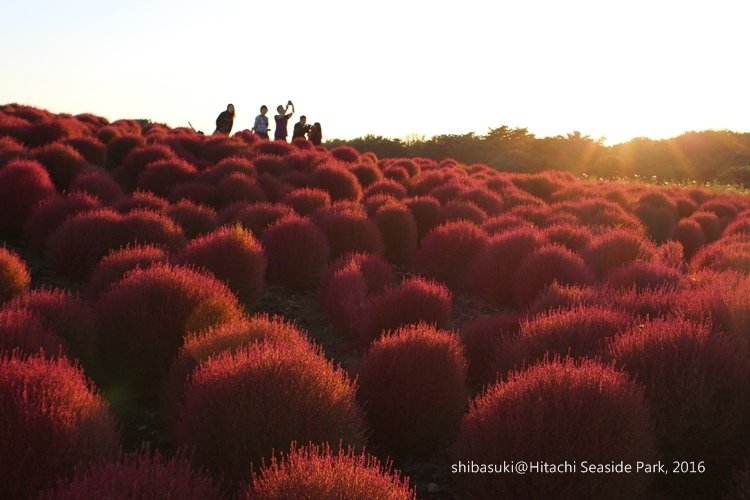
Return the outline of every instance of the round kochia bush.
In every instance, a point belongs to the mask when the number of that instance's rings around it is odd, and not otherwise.
[[[432,326],[422,323],[404,327],[375,341],[362,360],[358,370],[359,378],[358,396],[373,432],[373,440],[402,455],[429,453],[438,447],[458,423],[467,403],[466,373],[467,365],[459,339],[455,334],[438,330]]]
[[[68,218],[76,215],[81,212],[90,211],[100,206],[98,199],[85,193],[71,193],[64,197],[58,195],[48,198],[35,208],[27,220],[24,230],[24,234],[28,244],[37,254],[42,255],[45,249],[47,240],[51,233]]]
[[[112,285],[118,281],[128,272],[137,268],[144,268],[156,263],[168,261],[168,255],[163,249],[152,245],[141,245],[137,246],[121,248],[110,252],[96,265],[88,282],[87,293],[89,298],[96,299]]]
[[[281,201],[290,206],[300,215],[304,216],[312,214],[315,210],[327,207],[331,205],[331,198],[329,193],[321,189],[307,187],[293,190],[284,195]]]
[[[396,203],[389,203],[378,209],[374,217],[375,222],[380,232],[384,245],[384,254],[387,260],[395,264],[409,264],[417,247],[417,227],[414,217],[406,206]]]
[[[329,248],[325,235],[308,219],[294,216],[282,219],[266,229],[261,236],[261,240],[268,259],[267,277],[270,282],[277,283],[290,288],[302,289],[314,287],[319,281],[325,266],[329,258]]]
[[[359,201],[362,196],[362,188],[356,176],[345,168],[341,166],[333,165],[328,166],[320,166],[314,171],[311,177],[311,181],[314,186],[329,193],[332,201],[344,200]]]
[[[445,223],[433,229],[423,237],[414,259],[414,271],[430,278],[441,281],[453,289],[461,289],[466,287],[468,280],[468,273],[469,267],[476,257],[484,248],[489,240],[486,233],[475,225],[467,221]]]
[[[293,447],[289,453],[279,458],[274,457],[269,465],[254,473],[251,485],[246,489],[244,498],[251,499],[276,500],[304,498],[319,499],[367,499],[416,500],[416,494],[409,484],[408,478],[401,478],[400,474],[392,469],[390,464],[381,465],[377,458],[369,454],[356,452],[351,446],[345,450],[341,447],[334,453],[329,446],[309,445],[303,448]]]
[[[313,216],[313,220],[326,236],[332,260],[351,252],[366,252],[378,254],[383,254],[384,247],[381,235],[377,226],[367,215],[360,205],[342,203],[317,211]]]
[[[623,373],[588,359],[578,364],[568,361],[538,364],[525,371],[512,374],[507,382],[499,382],[474,401],[462,421],[458,438],[452,449],[453,462],[466,464],[498,464],[518,462],[534,463],[540,461],[557,464],[578,462],[578,473],[543,474],[457,474],[458,490],[468,498],[481,499],[511,498],[518,499],[552,498],[563,499],[598,498],[643,498],[653,477],[647,474],[581,473],[582,461],[594,464],[649,462],[655,458],[653,427],[643,390]]]
[[[593,240],[584,257],[588,265],[601,277],[611,270],[639,259],[648,260],[654,253],[654,245],[647,241],[644,236],[633,230],[618,229],[604,232]]]
[[[276,451],[288,450],[292,442],[337,443],[360,445],[364,443],[363,419],[355,397],[355,387],[342,371],[327,361],[320,350],[299,344],[282,344],[265,342],[245,346],[234,352],[226,352],[210,358],[196,369],[185,389],[184,401],[176,421],[175,434],[178,443],[194,449],[194,461],[230,479],[249,479],[252,462],[257,468]]]
[[[15,253],[10,251],[4,247],[0,247],[0,304],[24,292],[29,286],[31,282],[31,276],[25,262]]]
[[[728,480],[731,469],[744,454],[750,441],[750,369],[745,352],[731,338],[711,332],[708,326],[682,319],[665,318],[648,322],[613,340],[608,349],[609,357],[644,385],[655,417],[657,442],[662,460],[704,460],[706,467],[706,474],[660,478],[670,491],[677,491],[683,494],[699,491],[703,498],[720,497],[723,482]]]
[[[0,352],[9,353],[15,351],[27,354],[35,354],[41,351],[48,356],[52,356],[67,353],[67,348],[61,338],[43,324],[40,318],[30,311],[23,309],[6,307],[0,310]]]
[[[101,296],[96,306],[102,333],[101,342],[102,354],[114,382],[130,385],[139,393],[149,394],[156,390],[162,378],[166,374],[172,359],[177,353],[186,334],[241,317],[241,312],[236,298],[226,286],[214,278],[184,267],[157,264],[149,268],[133,270]]]
[[[0,498],[29,498],[50,485],[57,476],[70,474],[77,464],[105,459],[118,452],[119,438],[114,421],[104,400],[96,393],[79,368],[72,366],[66,358],[46,359],[39,355],[28,357],[0,355],[0,468],[3,472],[3,479],[0,483]]]
[[[152,499],[217,500],[223,498],[220,488],[205,473],[192,470],[189,461],[181,457],[165,458],[157,453],[151,455],[143,451],[137,454],[122,455],[116,462],[95,464],[77,469],[70,480],[57,482],[56,486],[43,494],[41,498],[45,500],[79,500],[101,498],[112,500]]]
[[[237,225],[233,227],[224,227],[214,232],[191,241],[175,258],[175,263],[189,265],[208,270],[217,278],[227,284],[232,291],[236,293],[241,301],[248,307],[254,306],[259,299],[263,289],[267,261],[260,243],[253,237],[252,233],[241,226]]]
[[[16,236],[20,234],[27,219],[37,205],[45,199],[55,194],[55,188],[46,170],[37,161],[15,160],[7,164],[0,172],[0,234],[11,236]]]
[[[495,359],[500,355],[497,351],[507,345],[509,340],[519,332],[519,315],[508,313],[498,313],[479,317],[466,324],[460,332],[468,363],[467,380],[471,389],[478,389],[487,383],[494,382],[497,376],[496,363]]]

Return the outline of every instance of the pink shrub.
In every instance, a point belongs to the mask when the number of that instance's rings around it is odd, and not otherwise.
[[[349,252],[366,252],[378,254],[382,254],[384,250],[383,240],[377,226],[358,205],[339,204],[335,203],[331,207],[317,211],[313,216],[313,220],[325,235],[330,249],[330,255],[332,259],[337,258]]]
[[[499,304],[507,304],[511,301],[513,294],[513,281],[515,273],[524,258],[542,245],[543,241],[539,233],[531,228],[520,228],[501,233],[491,238],[483,248],[472,261],[469,271],[469,285],[471,290],[486,297]]]
[[[506,214],[490,217],[484,220],[480,226],[488,235],[493,236],[512,229],[522,228],[525,227],[533,230],[535,228],[534,224],[516,215],[511,215],[506,213]]]
[[[363,194],[365,198],[369,198],[375,195],[381,194],[385,194],[389,195],[393,198],[399,200],[406,198],[407,194],[406,188],[401,184],[392,180],[384,179],[372,183],[365,189]]]
[[[254,238],[252,233],[239,226],[221,228],[214,232],[192,240],[174,259],[174,263],[192,266],[210,271],[215,277],[227,284],[230,289],[237,295],[246,308],[252,308],[258,301],[263,290],[267,261],[260,243]]]
[[[289,172],[290,168],[284,158],[272,155],[262,155],[253,159],[253,164],[257,173],[260,174],[267,173],[275,177],[280,177]]]
[[[417,196],[419,197],[406,198],[403,202],[409,209],[414,217],[417,224],[418,238],[420,239],[437,225],[440,215],[440,204],[438,200],[429,196]]]
[[[0,359],[0,429],[0,468],[3,472],[3,480],[0,484],[0,498],[29,498],[50,485],[58,476],[71,474],[76,464],[107,459],[117,452],[119,438],[114,421],[103,398],[96,393],[79,368],[72,366],[64,357],[49,360],[41,356],[24,357],[3,355]]]
[[[167,216],[153,211],[136,209],[124,215],[120,223],[120,244],[151,244],[160,246],[170,251],[175,251],[185,246],[186,240],[181,228],[171,219]]]
[[[580,254],[584,253],[593,238],[593,234],[586,226],[569,224],[555,224],[545,228],[543,232],[547,240],[565,247],[572,251]]]
[[[200,175],[201,179],[212,184],[217,184],[223,178],[232,173],[239,173],[244,174],[250,177],[255,177],[257,173],[252,163],[249,159],[238,157],[230,157],[222,160],[202,171]]]
[[[329,249],[326,237],[309,219],[294,216],[282,219],[266,229],[260,237],[268,260],[267,279],[271,282],[298,289],[312,288],[319,282],[322,272],[329,258]]]
[[[60,143],[52,143],[37,150],[34,154],[38,162],[44,166],[49,174],[52,181],[58,190],[63,191],[67,189],[74,178],[87,168],[88,163],[73,147]]]
[[[384,246],[384,255],[389,262],[396,264],[409,264],[417,247],[417,226],[414,217],[406,206],[396,203],[389,203],[377,210],[374,220],[380,232]]]
[[[654,254],[654,246],[637,233],[629,230],[611,230],[598,235],[592,242],[584,257],[588,265],[601,277],[610,271],[618,267],[640,259],[647,260]]]
[[[138,147],[130,151],[124,158],[117,172],[117,176],[128,189],[134,188],[140,175],[147,169],[148,165],[159,162],[169,160],[176,160],[176,156],[173,150],[167,146],[162,144],[152,144],[150,145]]]
[[[453,289],[461,289],[466,287],[468,282],[468,271],[471,264],[483,250],[488,242],[487,235],[475,225],[465,221],[444,224],[437,227],[423,237],[414,259],[414,271],[427,277],[441,281]]]
[[[219,207],[225,207],[233,203],[244,201],[249,203],[253,203],[267,201],[269,198],[261,185],[254,179],[242,173],[231,173],[222,178],[218,183],[216,195]]]
[[[401,477],[398,471],[393,471],[389,462],[382,466],[375,456],[364,453],[356,452],[351,446],[345,450],[341,447],[335,454],[329,446],[309,445],[303,448],[293,447],[287,455],[280,458],[273,457],[270,463],[253,474],[253,478],[245,493],[243,498],[252,499],[309,498],[354,498],[369,499],[380,498],[392,500],[416,500],[416,496],[407,479]]]
[[[395,273],[389,264],[383,257],[371,253],[356,252],[346,254],[334,260],[328,267],[321,281],[320,289],[321,296],[325,295],[331,279],[337,272],[352,265],[361,271],[365,280],[368,294],[377,294],[383,291],[388,287],[394,285],[396,281]]]
[[[88,498],[106,498],[110,500],[150,499],[163,498],[190,500],[219,500],[223,497],[220,489],[207,474],[192,470],[189,461],[182,457],[166,458],[156,453],[152,455],[145,451],[135,454],[122,455],[116,462],[101,463],[78,468],[69,480],[59,480],[53,489],[48,490],[40,498],[46,500],[80,500]]]
[[[654,476],[642,473],[621,474],[579,473],[582,461],[597,464],[649,462],[655,458],[653,427],[643,389],[622,373],[594,361],[583,361],[577,364],[569,360],[536,365],[525,371],[512,374],[507,382],[500,382],[491,387],[471,404],[469,412],[463,419],[459,434],[451,453],[453,462],[460,461],[468,470],[481,464],[509,464],[545,462],[549,464],[578,464],[578,473],[529,474],[457,474],[457,491],[469,498],[483,499],[506,498],[549,498],[568,499],[591,498],[643,498]]]
[[[122,237],[120,231],[122,215],[109,209],[98,209],[93,211],[81,213],[63,222],[49,237],[47,241],[46,260],[51,269],[58,275],[78,280],[84,280],[101,258],[114,248],[118,248],[122,243]]]
[[[729,338],[711,333],[706,325],[682,319],[666,318],[645,323],[614,340],[609,347],[608,354],[615,363],[644,385],[655,418],[657,442],[661,459],[670,461],[682,457],[698,457],[705,462],[706,474],[660,478],[667,491],[679,492],[683,495],[699,493],[704,498],[721,496],[723,483],[728,477],[732,466],[743,456],[747,449],[750,412],[750,371],[745,356]]]
[[[612,270],[605,276],[605,282],[610,286],[619,289],[635,287],[639,291],[649,288],[652,289],[664,286],[669,286],[674,287],[679,285],[683,279],[682,273],[671,267],[662,264],[637,261]]]
[[[676,224],[671,233],[670,238],[678,242],[682,245],[685,259],[689,261],[692,257],[706,242],[706,238],[701,225],[695,220],[690,218],[681,220]]]
[[[34,209],[39,203],[55,194],[55,188],[46,170],[38,162],[25,160],[14,160],[7,164],[0,172],[0,233],[10,236],[19,236],[26,221]]]
[[[442,223],[466,220],[474,223],[479,226],[486,218],[486,213],[472,202],[466,201],[450,201],[441,207],[439,214],[439,221]]]
[[[107,171],[102,169],[91,169],[82,173],[72,181],[69,188],[69,192],[80,192],[89,194],[99,199],[103,204],[112,205],[124,196],[122,189]]]
[[[456,335],[422,323],[403,327],[375,341],[361,361],[357,371],[359,385],[358,396],[372,430],[372,440],[401,455],[430,453],[435,450],[456,426],[465,408],[468,396],[466,386],[466,362],[460,342]]]
[[[253,149],[260,154],[264,154],[282,156],[286,156],[292,153],[295,147],[287,143],[279,141],[258,141],[253,145]]]
[[[367,303],[358,337],[359,344],[366,347],[371,341],[377,339],[385,330],[395,330],[402,326],[423,322],[432,324],[438,327],[446,327],[451,318],[452,309],[450,291],[442,284],[416,277],[405,280],[396,287],[387,289],[379,295],[375,296]]]
[[[360,164],[350,168],[351,173],[353,173],[358,180],[361,187],[366,188],[372,184],[384,178],[382,172],[374,165],[364,163],[366,164]]]
[[[704,246],[696,252],[690,263],[690,269],[695,272],[702,270],[709,270],[717,272],[732,270],[740,271],[746,273],[750,273],[750,240],[742,239],[721,239]]]
[[[461,335],[462,341],[468,362],[468,384],[473,389],[478,389],[488,383],[493,383],[497,377],[497,364],[496,359],[503,354],[498,351],[503,349],[518,332],[520,319],[518,315],[509,313],[497,313],[478,317],[468,323],[462,328]]]
[[[299,188],[291,191],[284,195],[281,201],[290,206],[301,216],[306,216],[311,214],[317,210],[331,206],[331,198],[327,191],[316,188]]]
[[[152,245],[139,245],[120,248],[112,251],[102,258],[93,270],[89,279],[86,291],[89,298],[95,299],[105,292],[115,283],[124,277],[128,272],[138,268],[147,268],[153,264],[167,262],[169,256],[162,248]]]
[[[98,200],[93,196],[82,193],[72,193],[66,196],[53,196],[45,200],[32,211],[26,223],[24,230],[25,238],[31,249],[40,255],[44,253],[48,237],[63,221],[80,213],[92,210],[100,206]]]
[[[340,146],[330,150],[331,156],[336,159],[343,162],[352,163],[356,162],[359,158],[359,152],[355,148],[348,146]]]
[[[596,278],[581,257],[561,245],[546,245],[535,250],[522,259],[513,277],[513,295],[516,305],[522,308],[527,306],[552,283],[584,285],[592,284]]]
[[[31,275],[25,261],[17,254],[4,247],[0,247],[0,304],[1,304],[22,293],[27,289],[31,283]]]
[[[67,354],[67,347],[62,339],[54,332],[45,326],[40,318],[30,311],[25,309],[7,306],[0,310],[0,356],[13,352],[26,355],[40,353],[48,357]]]
[[[335,165],[330,165],[326,166],[319,166],[313,173],[311,177],[311,181],[314,186],[323,190],[330,194],[332,201],[344,200],[359,201],[362,196],[362,188],[356,176],[343,167]]]
[[[692,220],[700,224],[701,227],[705,236],[706,242],[710,243],[720,238],[722,231],[722,225],[718,217],[713,212],[701,211],[697,211],[692,214],[688,220]]]
[[[260,464],[271,457],[273,453],[288,449],[293,442],[363,444],[364,436],[361,410],[357,407],[354,385],[341,370],[325,359],[320,350],[297,344],[258,343],[212,357],[197,368],[186,387],[184,403],[181,407],[175,427],[176,441],[193,449],[193,461],[231,479],[249,479],[252,464]]]
[[[173,185],[180,183],[190,182],[197,177],[197,171],[195,167],[189,163],[183,160],[175,158],[160,160],[147,164],[144,170],[138,175],[136,185],[139,190],[148,191],[160,196],[165,197]]]
[[[503,209],[503,203],[501,197],[495,194],[486,188],[479,187],[463,192],[460,196],[460,200],[463,201],[472,203],[482,210],[487,216],[491,216],[498,215]]]
[[[180,226],[187,239],[189,240],[212,231],[217,228],[217,214],[212,208],[186,200],[182,200],[170,206],[165,213]]]
[[[238,319],[242,314],[236,298],[224,284],[211,277],[186,268],[157,264],[145,269],[134,269],[99,298],[96,308],[102,331],[107,333],[101,339],[102,355],[111,376],[111,380],[123,385],[123,390],[132,390],[140,394],[153,394],[159,383],[166,374],[171,361],[181,345],[185,335],[218,324]]]

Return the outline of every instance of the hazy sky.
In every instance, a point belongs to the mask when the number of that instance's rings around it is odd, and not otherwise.
[[[538,136],[565,134],[574,130],[615,143],[637,136],[670,137],[687,130],[724,129],[750,132],[750,73],[747,69],[747,6],[745,1],[595,0],[493,2],[488,0],[343,2],[327,1],[158,1],[9,0],[0,4],[0,103],[18,102],[67,113],[91,112],[110,118],[147,118],[174,126],[192,125],[211,133],[216,116],[231,101],[237,109],[234,131],[250,127],[261,103],[272,109],[292,98],[299,113],[322,123],[324,137],[350,138],[370,133],[391,137],[474,132],[482,134],[497,126],[525,127]]]

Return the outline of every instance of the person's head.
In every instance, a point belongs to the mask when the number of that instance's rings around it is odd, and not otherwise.
[[[321,124],[319,122],[315,122],[312,127],[319,131],[321,130]]]
[[[307,124],[306,123],[306,117],[307,116],[304,115],[300,116],[300,123],[303,125]]]
[[[234,115],[235,111],[234,105],[232,104],[228,104],[227,107],[227,111]]]
[[[279,114],[283,114],[284,112],[284,107],[282,105],[278,105],[276,109]]]
[[[269,108],[265,105],[262,105],[260,108],[260,112],[263,116],[264,115],[267,113],[268,109]]]

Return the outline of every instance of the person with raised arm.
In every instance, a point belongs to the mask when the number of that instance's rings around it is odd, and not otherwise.
[[[275,115],[276,128],[274,134],[274,140],[281,140],[286,142],[288,133],[287,130],[287,125],[289,118],[294,114],[294,106],[291,100],[289,100],[285,108],[281,105],[277,106],[277,115]],[[287,111],[291,108],[291,112]]]

